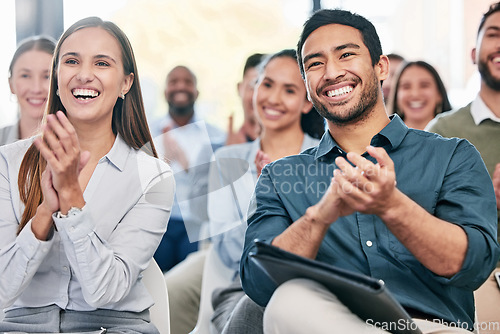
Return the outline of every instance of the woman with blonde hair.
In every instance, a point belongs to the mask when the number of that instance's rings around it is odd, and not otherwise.
[[[32,36],[20,42],[13,56],[10,64],[8,77],[9,85],[12,95],[16,98],[18,106],[18,119],[15,124],[4,127],[0,129],[0,145],[8,144],[20,139],[24,139],[32,136],[39,130],[39,126],[42,119],[47,100],[49,85],[50,68],[56,41],[49,37],[39,36]]]

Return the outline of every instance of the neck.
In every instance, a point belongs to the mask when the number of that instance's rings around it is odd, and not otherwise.
[[[187,125],[191,119],[194,115],[194,109],[191,109],[188,111],[180,114],[174,111],[173,111],[171,107],[169,110],[169,114],[172,119],[176,124],[179,127]]]
[[[428,119],[424,120],[414,120],[405,118],[404,123],[410,128],[421,130],[424,130],[427,125],[433,118]]]
[[[370,145],[372,138],[382,130],[390,121],[383,105],[378,104],[367,116],[367,117],[352,124],[340,125],[328,121],[328,126],[330,134],[340,147],[346,152],[354,152],[360,154],[366,153],[366,147]]]
[[[500,92],[492,89],[483,81],[481,81],[481,87],[479,95],[489,109],[498,117],[500,117]]]
[[[304,133],[298,123],[294,128],[278,131],[277,130],[263,129],[260,137],[261,143],[260,143],[262,151],[266,153],[272,161],[282,158],[286,156],[293,155],[300,153],[304,137]]]
[[[19,139],[24,139],[32,136],[36,134],[39,129],[40,124],[41,120],[39,119],[35,119],[21,116],[19,123]]]
[[[77,134],[80,147],[81,151],[89,151],[91,156],[89,161],[97,161],[109,152],[113,145],[116,137],[112,131],[110,123],[107,127],[97,127],[90,125],[86,125],[77,124],[73,125]]]

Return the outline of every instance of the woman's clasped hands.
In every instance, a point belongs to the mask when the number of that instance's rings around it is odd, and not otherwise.
[[[82,208],[85,203],[83,196],[83,191],[79,181],[79,176],[81,171],[89,160],[91,154],[87,151],[81,151],[75,129],[62,111],[56,113],[47,115],[47,121],[42,128],[42,136],[35,139],[34,143],[47,163],[46,167],[42,174],[41,182],[43,197],[42,206],[52,213],[59,211],[64,214],[72,207],[77,207]]]

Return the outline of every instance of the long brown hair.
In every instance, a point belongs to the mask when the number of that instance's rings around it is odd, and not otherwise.
[[[55,114],[59,109],[66,114],[66,110],[56,92],[58,88],[57,70],[59,65],[59,58],[61,46],[70,35],[79,30],[91,27],[100,27],[115,37],[121,47],[124,75],[134,74],[134,79],[131,87],[124,99],[118,98],[113,109],[112,124],[112,130],[115,135],[119,134],[128,145],[135,149],[143,149],[155,157],[157,156],[146,118],[135,58],[130,42],[121,29],[112,22],[104,21],[97,17],[88,17],[75,23],[65,31],[59,40],[55,50],[51,69],[49,93],[45,115]],[[46,162],[35,146],[31,145],[25,154],[19,170],[18,185],[21,199],[25,205],[25,207],[18,230],[18,234],[35,214],[37,208],[43,200],[40,181],[41,175],[45,168]]]

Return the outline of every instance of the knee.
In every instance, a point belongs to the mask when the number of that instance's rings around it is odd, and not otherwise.
[[[273,294],[264,312],[264,328],[269,330],[269,332],[277,332],[276,329],[283,328],[283,324],[287,324],[287,326],[293,326],[291,323],[296,321],[301,324],[301,318],[304,314],[302,308],[306,307],[302,302],[301,296],[307,289],[309,281],[305,279],[294,279],[280,285]]]

